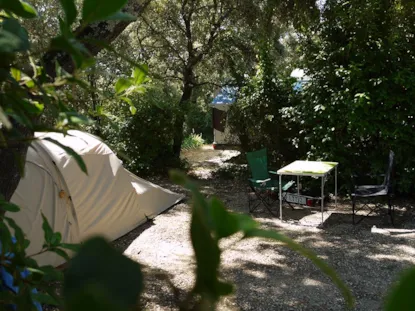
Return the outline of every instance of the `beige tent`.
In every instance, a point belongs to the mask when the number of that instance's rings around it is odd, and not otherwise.
[[[20,212],[7,214],[21,226],[31,243],[28,249],[28,255],[33,255],[41,251],[44,240],[44,234],[42,228],[42,213],[46,216],[55,232],[61,232],[63,243],[78,243],[90,236],[98,234],[103,235],[110,240],[115,240],[145,222],[148,218],[152,218],[182,200],[182,196],[162,188],[138,177],[123,168],[122,163],[108,146],[95,136],[79,131],[69,131],[70,136],[57,133],[35,133],[39,139],[33,142],[28,151],[24,178],[22,178],[11,200],[22,208]],[[47,137],[54,139],[76,151],[83,158],[88,170],[88,175],[84,174],[78,166],[74,158],[70,156],[60,147],[43,139]],[[56,266],[62,264],[65,260],[54,254],[46,253],[33,257],[42,265],[50,264]]]

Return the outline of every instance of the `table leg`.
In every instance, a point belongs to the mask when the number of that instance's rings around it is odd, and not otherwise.
[[[322,219],[322,223],[321,223],[323,226],[324,218],[323,214],[324,210],[324,180],[325,176],[322,176],[321,181],[321,207]]]
[[[280,219],[282,222],[282,186],[281,188],[282,182],[282,175],[279,175],[279,192],[280,208]]]
[[[337,165],[335,168],[335,206],[337,209]]]
[[[300,187],[299,189],[300,185],[299,180],[299,176],[297,176],[297,195],[301,194],[300,193]]]

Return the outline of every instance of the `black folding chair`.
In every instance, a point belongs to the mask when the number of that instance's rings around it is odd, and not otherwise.
[[[382,213],[382,208],[384,204],[374,201],[380,198],[384,200],[386,197],[388,206],[388,214],[390,217],[392,225],[394,224],[394,209],[391,203],[392,198],[393,194],[392,181],[392,173],[394,161],[394,152],[390,150],[389,155],[388,167],[385,174],[383,183],[380,185],[360,185],[354,186],[352,194],[352,200],[353,224],[357,224],[361,222],[364,218],[376,212],[380,214]],[[357,212],[364,209],[365,207],[369,209],[369,213],[365,215],[361,215],[361,217],[356,223],[355,218]],[[362,205],[358,210],[356,207],[358,201],[362,201]]]

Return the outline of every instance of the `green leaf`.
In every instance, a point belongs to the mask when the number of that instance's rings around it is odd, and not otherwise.
[[[1,0],[0,3],[0,9],[5,9],[3,10],[9,11],[17,15],[18,16],[25,18],[35,18],[37,17],[37,13],[35,9],[29,4],[27,2],[15,0]]]
[[[73,59],[75,63],[77,68],[83,68],[86,66],[91,64],[91,58],[88,51],[83,44],[74,38],[70,38],[63,36],[59,36],[51,39],[50,50],[64,51],[68,53]]]
[[[80,114],[76,112],[68,111],[64,112],[60,112],[59,114],[59,118],[63,123],[64,126],[69,125],[82,125],[80,124],[86,125],[90,125],[94,122],[87,117]]]
[[[4,303],[4,307],[9,303],[13,302],[15,298],[15,294],[11,291],[1,291],[0,294],[0,300],[3,305]]]
[[[144,82],[147,75],[148,69],[146,65],[143,65],[143,67],[147,70],[145,70],[142,68],[138,67],[134,68],[132,76],[133,76],[134,81],[134,85],[138,86]]]
[[[120,97],[120,99],[132,106],[133,104],[132,100],[130,98],[126,97]]]
[[[0,109],[0,124],[4,126],[7,129],[11,129],[12,127],[12,125],[8,118],[4,112],[4,111],[1,106]]]
[[[61,243],[60,246],[62,248],[70,250],[74,252],[78,252],[80,248],[80,244],[73,244],[65,243]]]
[[[2,234],[0,235],[0,239],[2,247],[2,252],[5,253],[9,252],[10,251],[10,247],[12,243],[12,236],[9,227],[2,221],[0,221],[0,230]]]
[[[31,273],[31,274],[40,276],[40,279],[45,282],[63,281],[63,273],[52,266],[44,266],[36,268],[30,267],[26,269]],[[35,278],[39,278],[38,276]]]
[[[126,78],[121,78],[116,82],[115,89],[116,93],[119,94],[126,90],[127,89],[134,84],[132,82],[130,79]]]
[[[134,106],[130,106],[129,109],[132,115],[135,115],[137,111],[137,108]]]
[[[134,309],[137,303],[143,287],[142,273],[139,265],[116,250],[105,240],[99,236],[88,240],[81,246],[79,253],[72,258],[65,273],[63,292],[64,299],[66,304],[64,309],[68,311],[78,311],[80,305],[86,310],[95,310],[108,311],[116,310],[125,311]]]
[[[62,237],[61,233],[60,232],[56,232],[54,233],[53,234],[51,240],[51,245],[56,246],[60,244]]]
[[[385,311],[392,311],[399,310],[406,311],[415,310],[414,290],[415,286],[415,268],[410,268],[403,273],[399,281],[392,289],[387,298]]]
[[[50,251],[55,253],[63,258],[67,261],[70,261],[70,258],[69,255],[66,253],[67,252],[59,248],[51,248]]]
[[[49,137],[45,137],[47,138],[43,138],[43,140],[46,140],[51,142],[62,148],[68,154],[74,158],[77,163],[79,167],[84,173],[88,175],[87,168],[84,161],[83,161],[82,157],[78,154],[71,148],[62,144],[58,141]]]
[[[216,237],[219,239],[228,237],[242,230],[245,231],[255,229],[258,225],[252,218],[247,215],[231,213],[227,210],[223,203],[217,198],[213,197],[210,203],[210,213],[212,224],[210,225],[214,228]]]
[[[25,85],[29,88],[33,88],[35,87],[35,83],[33,79],[29,78],[25,78],[24,81],[25,81]]]
[[[52,236],[53,238],[53,230],[50,225],[47,219],[42,212],[43,223],[42,224],[42,228],[44,232],[44,237],[45,241],[47,244],[51,244]]]
[[[16,212],[20,211],[20,207],[12,203],[4,201],[0,201],[0,209],[7,212]]]
[[[23,283],[24,284],[19,284],[22,286],[19,286],[19,291],[17,296],[15,299],[15,303],[18,311],[19,310],[31,310],[33,305],[33,302],[31,296],[31,291],[28,285]]]
[[[239,231],[239,225],[236,219],[232,217],[232,216],[226,209],[222,202],[215,197],[211,199],[210,208],[210,213],[212,222],[211,226],[215,228],[215,234],[218,240],[219,239],[231,236]]]
[[[182,186],[186,186],[188,183],[188,179],[186,175],[182,172],[178,170],[170,170],[169,172],[169,176],[172,181],[177,184]]]
[[[60,0],[61,5],[65,13],[66,18],[66,22],[69,26],[73,24],[74,23],[76,19],[77,13],[76,4],[75,6],[74,0]]]
[[[11,74],[13,78],[17,81],[20,81],[21,77],[21,71],[19,69],[12,67],[11,70]]]
[[[274,231],[268,230],[256,229],[251,230],[247,230],[245,233],[245,238],[257,237],[270,239],[281,242],[286,246],[291,249],[297,252],[303,256],[309,259],[329,277],[332,281],[339,289],[343,296],[349,308],[353,308],[355,303],[354,298],[350,290],[338,276],[333,268],[332,268],[321,259],[312,251],[302,246],[284,235]]]
[[[58,306],[60,305],[59,301],[58,301],[53,297],[48,294],[40,293],[31,293],[32,298],[33,300],[43,304]]]
[[[98,115],[102,115],[104,113],[102,105],[97,105],[96,110],[96,112]]]
[[[194,288],[194,293],[210,297],[211,302],[215,302],[219,298],[220,294],[218,286],[219,282],[218,277],[218,270],[220,262],[220,251],[217,240],[212,237],[205,215],[203,203],[195,198],[192,209],[191,228],[191,241],[195,252],[196,262],[196,282]]]
[[[13,228],[14,232],[14,235],[18,243],[21,247],[20,251],[23,251],[25,248],[25,237],[23,231],[16,223],[13,219],[8,217],[4,217],[10,227]]]
[[[129,95],[134,93],[143,94],[146,92],[146,88],[142,85],[133,85],[132,87],[128,88],[126,92],[125,91],[125,95]]]
[[[25,28],[22,27],[18,20],[14,19],[7,19],[2,22],[3,27],[3,31],[6,31],[14,35],[18,38],[19,38],[19,46],[17,51],[25,51],[29,49],[30,48],[29,37],[27,32]]]
[[[130,14],[119,11],[119,12],[116,13],[104,19],[107,20],[111,20],[128,21],[134,21],[138,19],[134,16]]]
[[[112,15],[117,13],[119,11],[124,7],[128,0],[84,0],[83,4],[82,13],[82,24],[86,24],[97,21],[104,20]]]
[[[9,53],[22,52],[27,50],[28,48],[28,42],[22,41],[23,40],[16,35],[10,32],[3,29],[1,29],[0,32],[0,53]]]
[[[230,232],[223,228],[223,223],[217,225],[213,220],[214,217],[226,215],[226,209],[224,214],[221,204],[214,200],[215,207],[209,206],[202,194],[198,190],[197,186],[188,179],[185,174],[175,170],[169,172],[173,181],[184,186],[192,191],[193,201],[191,223],[191,240],[195,252],[196,262],[196,282],[193,291],[193,293],[202,295],[202,300],[206,300],[210,303],[214,303],[218,300],[220,296],[229,294],[232,290],[231,285],[221,282],[218,278],[218,272],[220,261],[220,251],[218,243],[218,236],[223,235],[228,235]],[[235,232],[237,231],[234,226],[230,231]]]

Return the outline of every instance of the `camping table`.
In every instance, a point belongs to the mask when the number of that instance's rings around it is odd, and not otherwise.
[[[335,171],[335,204],[337,207],[337,169],[338,163],[336,162],[305,161],[295,161],[290,164],[284,167],[277,171],[277,173],[279,176],[279,189],[280,211],[280,218],[282,221],[282,189],[281,187],[282,175],[286,175],[297,176],[297,183],[298,195],[299,193],[299,176],[321,177],[321,203],[322,223],[323,225],[324,219],[323,215],[324,209],[324,186],[325,180],[328,174],[334,169]]]

